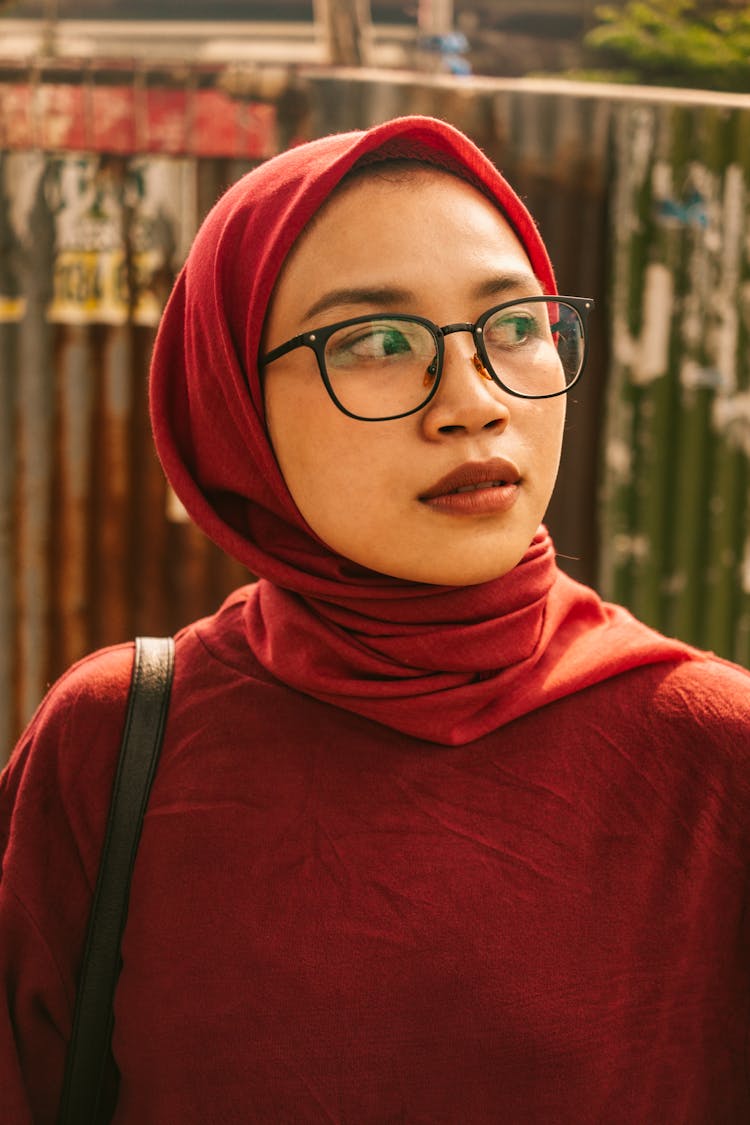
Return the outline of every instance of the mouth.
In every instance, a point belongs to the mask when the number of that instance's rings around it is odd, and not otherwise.
[[[457,488],[447,495],[452,495],[502,487],[509,483],[516,483],[503,480],[484,482]]]
[[[515,463],[499,458],[485,462],[469,462],[452,471],[419,496],[420,502],[435,512],[454,517],[492,517],[508,512],[516,502],[521,491],[522,477]]]
[[[521,474],[514,462],[504,459],[496,458],[486,462],[468,462],[449,473],[419,496],[420,501],[428,503],[443,500],[449,497],[499,490],[516,489],[521,482]]]

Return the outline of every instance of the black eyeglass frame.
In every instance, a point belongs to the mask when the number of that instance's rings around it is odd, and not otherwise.
[[[414,414],[425,408],[435,395],[439,386],[444,366],[444,337],[450,334],[464,331],[472,334],[477,353],[492,381],[507,393],[519,398],[536,400],[557,397],[567,393],[578,383],[585,367],[588,354],[588,314],[595,307],[593,298],[553,294],[518,298],[493,306],[482,314],[475,323],[459,322],[440,327],[428,319],[415,315],[386,312],[375,312],[337,322],[296,336],[266,353],[259,361],[262,368],[301,346],[309,347],[315,354],[319,371],[327,392],[338,409],[347,416],[360,421],[373,422],[397,420]],[[435,343],[437,366],[433,385],[428,395],[418,406],[398,414],[373,418],[356,414],[346,408],[339,400],[328,377],[325,360],[325,348],[330,337],[342,328],[368,322],[381,317],[393,321],[403,321],[421,324],[429,331]],[[484,324],[496,313],[515,305],[541,302],[564,304],[572,307],[578,315],[583,331],[583,353],[577,374],[562,390],[540,395],[532,395],[517,391],[505,385],[495,371],[485,349],[483,337]]]

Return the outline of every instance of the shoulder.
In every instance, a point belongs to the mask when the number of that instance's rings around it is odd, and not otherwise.
[[[630,748],[641,768],[662,770],[679,789],[689,779],[699,793],[721,795],[721,803],[741,810],[744,823],[750,809],[750,673],[740,667],[710,655],[695,652],[692,658],[641,669],[624,678],[612,727],[626,734],[622,744]]]
[[[71,742],[71,749],[78,747],[81,754],[86,755],[91,750],[90,739],[123,720],[132,671],[133,643],[104,649],[85,657],[72,666],[50,688],[25,731],[9,763],[10,768],[17,764],[17,759],[28,756],[29,749],[37,744],[52,742],[59,746]]]
[[[100,712],[107,714],[113,708],[122,708],[127,697],[131,678],[134,644],[130,642],[100,650],[85,657],[70,667],[48,692],[39,709],[34,721],[49,722],[53,717],[80,711],[88,714]]]
[[[715,728],[742,737],[750,746],[750,672],[736,665],[709,654],[702,654],[672,666],[658,680],[654,688],[652,701],[655,715],[676,724],[692,726],[705,732]]]
[[[0,779],[0,837],[0,854],[8,842],[8,834],[26,824],[38,824],[42,815],[50,825],[60,818],[65,819],[76,834],[89,834],[91,810],[95,808],[94,818],[100,819],[99,809],[106,806],[123,728],[132,668],[133,645],[126,644],[99,651],[76,663],[51,687],[16,746]]]
[[[686,647],[681,657],[642,665],[591,687],[562,702],[560,716],[572,738],[587,738],[595,744],[615,744],[641,763],[648,761],[670,763],[677,769],[693,768],[697,775],[735,777],[743,789],[750,786],[750,672],[725,660]]]
[[[633,669],[602,684],[598,696],[602,712],[613,722],[631,731],[634,737],[682,747],[694,745],[697,749],[726,748],[731,755],[748,758],[750,750],[750,672],[735,664],[686,646],[682,658],[656,662]]]
[[[681,825],[690,833],[720,850],[731,864],[746,867],[750,829],[750,672],[710,655],[685,648],[684,657],[640,666],[585,690],[563,704],[555,720],[556,743],[567,756],[566,746],[573,747],[577,784],[597,789],[597,801],[615,799],[619,793],[636,807],[650,810],[644,820],[654,831],[659,817],[666,815],[663,824]]]
[[[99,651],[72,666],[50,689],[16,747],[0,779],[0,896],[15,895],[51,949],[68,950],[76,948],[96,873],[124,722],[132,667],[133,645],[129,644]]]

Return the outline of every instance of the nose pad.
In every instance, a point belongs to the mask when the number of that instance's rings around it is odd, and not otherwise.
[[[426,369],[423,384],[425,387],[429,387],[433,381],[437,372],[437,354]]]
[[[476,370],[482,378],[488,381],[492,381],[492,376],[487,371],[481,359],[476,352],[475,352],[471,360]]]

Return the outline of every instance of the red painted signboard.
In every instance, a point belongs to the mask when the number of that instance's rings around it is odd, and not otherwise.
[[[272,105],[237,100],[218,89],[180,88],[139,84],[99,85],[92,83],[22,83],[0,82],[0,149],[38,148],[47,151],[83,151],[125,154],[139,153],[261,159],[276,152],[275,111]]]

